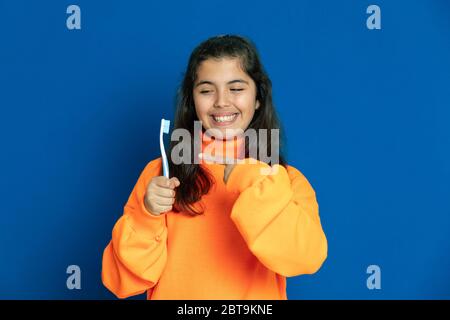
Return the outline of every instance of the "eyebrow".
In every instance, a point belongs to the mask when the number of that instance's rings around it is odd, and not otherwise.
[[[227,82],[227,84],[241,83],[244,83],[248,85],[249,84],[248,81],[246,81],[242,79],[237,79]],[[203,80],[196,84],[195,87],[197,87],[203,84],[207,84],[214,85],[214,83],[212,82],[207,80]]]

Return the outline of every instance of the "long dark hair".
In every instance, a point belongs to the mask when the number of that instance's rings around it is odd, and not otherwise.
[[[272,100],[272,84],[260,61],[259,55],[255,46],[249,39],[235,35],[220,35],[208,39],[196,47],[191,54],[186,71],[177,95],[177,100],[174,125],[174,129],[184,128],[191,133],[191,150],[194,150],[194,122],[199,120],[196,113],[193,95],[194,84],[197,78],[197,70],[201,63],[210,58],[218,59],[223,58],[240,58],[242,69],[254,80],[256,87],[256,98],[260,103],[260,107],[256,110],[248,128],[259,129],[267,129],[267,150],[271,150],[270,137],[271,129],[280,129],[280,148],[278,160],[280,165],[286,166],[281,150],[283,145],[281,141],[283,136],[280,125]],[[174,209],[193,215],[203,214],[203,208],[200,201],[202,196],[208,193],[214,182],[212,176],[205,167],[194,163],[194,153],[192,157],[190,164],[184,164],[175,165],[168,156],[171,175],[177,177],[180,181],[180,185],[177,189]],[[170,154],[176,143],[171,141]],[[248,155],[248,142],[246,138],[246,158]],[[275,164],[269,161],[269,165]]]

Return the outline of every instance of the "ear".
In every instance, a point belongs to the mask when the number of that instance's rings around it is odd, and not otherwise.
[[[256,110],[260,107],[260,103],[258,99],[256,102],[255,109]]]

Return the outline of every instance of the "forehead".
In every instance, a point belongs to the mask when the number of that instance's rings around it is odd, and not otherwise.
[[[208,80],[215,81],[213,80],[221,81],[221,80],[225,81],[232,80],[237,77],[242,78],[250,78],[242,68],[240,58],[227,58],[215,59],[211,58],[202,62],[199,66],[197,70],[197,78],[196,82],[203,80]]]

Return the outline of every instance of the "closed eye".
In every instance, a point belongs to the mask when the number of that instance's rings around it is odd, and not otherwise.
[[[245,90],[241,88],[237,88],[235,89],[231,89],[231,91],[236,91],[234,92],[238,91],[242,91]]]

